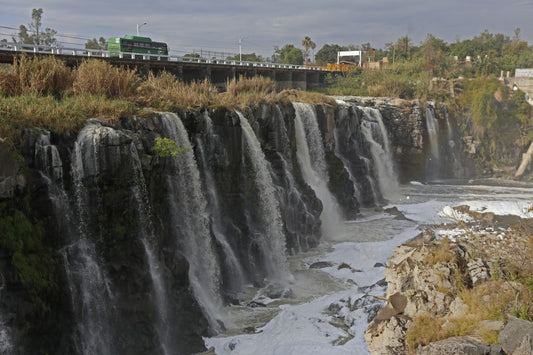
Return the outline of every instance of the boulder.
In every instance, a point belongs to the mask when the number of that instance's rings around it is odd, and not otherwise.
[[[519,347],[515,349],[512,355],[529,355],[533,354],[533,338],[532,336],[528,334],[522,340],[522,342]]]
[[[520,351],[519,354],[524,354],[522,351],[533,348],[532,338],[533,340],[533,322],[513,317],[509,317],[508,322],[500,333],[498,338],[498,342],[502,347],[506,354],[515,354],[515,351]],[[526,352],[527,354],[531,354],[533,352]]]
[[[376,319],[371,322],[364,336],[366,342],[371,353],[372,354],[405,354],[407,351],[407,347],[405,341],[406,332],[411,322],[410,320],[402,316],[392,316],[389,320],[385,321],[376,320]]]
[[[490,277],[490,273],[489,269],[485,263],[479,258],[471,260],[467,265],[468,272],[472,282],[472,285],[475,286],[486,281]]]
[[[479,343],[466,337],[454,337],[431,343],[428,345],[423,347],[419,347],[416,352],[417,355],[446,355],[453,354],[476,355],[492,355],[503,354],[500,346],[484,344]]]

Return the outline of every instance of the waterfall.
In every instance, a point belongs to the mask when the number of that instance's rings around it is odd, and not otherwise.
[[[169,318],[171,315],[167,294],[167,290],[164,278],[162,272],[162,266],[157,257],[155,256],[149,241],[145,239],[142,239],[142,243],[144,247],[146,255],[154,291],[156,304],[157,316],[157,321],[156,328],[162,350],[164,355],[172,354],[172,338],[170,333],[171,325]]]
[[[358,156],[363,161],[366,168],[367,174],[365,174],[365,178],[369,184],[373,199],[373,203],[377,203],[381,200],[380,199],[377,192],[378,187],[377,189],[374,179],[370,173],[372,170],[372,163],[370,159],[362,156]]]
[[[14,354],[14,346],[12,342],[12,331],[10,327],[6,325],[5,319],[3,312],[0,315],[0,354],[10,355]],[[0,273],[0,298],[1,298],[5,285],[5,281],[4,277],[2,273]]]
[[[445,118],[447,129],[447,135],[448,145],[447,147],[448,153],[447,155],[451,162],[452,163],[448,165],[452,168],[447,170],[451,173],[450,177],[461,177],[463,170],[459,156],[458,147],[454,139],[454,135],[452,126],[450,122],[449,117],[448,111],[449,110],[445,109]]]
[[[50,132],[43,132],[38,138],[35,145],[35,162],[48,186],[48,194],[54,206],[54,213],[61,232],[67,234],[71,243],[59,251],[64,262],[68,284],[70,291],[74,316],[77,323],[73,335],[75,346],[79,354],[112,354],[109,321],[107,306],[110,295],[107,279],[96,261],[94,247],[87,239],[86,221],[84,217],[84,210],[87,206],[87,193],[84,189],[81,145],[89,140],[86,135],[87,129],[79,133],[75,146],[72,162],[72,171],[76,196],[76,203],[79,214],[77,222],[70,208],[69,200],[61,180],[63,175],[61,159],[55,146],[50,144]]]
[[[212,331],[218,332],[224,328],[221,323],[225,318],[222,313],[222,301],[220,297],[220,288],[221,276],[218,258],[214,250],[211,239],[208,205],[204,194],[198,169],[187,133],[179,117],[172,113],[162,113],[161,117],[165,136],[175,141],[180,147],[188,150],[188,151],[169,158],[170,168],[166,173],[166,180],[169,190],[169,202],[173,230],[176,240],[189,264],[189,280],[194,295],[208,321]]]
[[[350,164],[349,158],[344,155],[340,150],[341,140],[339,137],[340,133],[341,133],[339,129],[336,124],[334,133],[335,143],[335,154],[340,158],[344,165],[349,175],[349,178],[353,185],[354,189],[354,196],[359,203],[363,202],[362,201],[361,186],[354,175],[351,168],[347,168],[351,165]],[[338,122],[341,122],[349,120],[348,115],[348,108],[345,102],[340,100],[337,100],[338,105],[340,106],[339,113],[339,117]]]
[[[363,110],[365,114],[361,127],[362,132],[370,147],[374,165],[377,171],[377,179],[382,196],[389,199],[395,197],[399,190],[398,179],[394,170],[394,164],[386,129],[384,125],[381,113],[375,108],[364,107]]]
[[[95,125],[89,125],[80,131],[72,153],[71,162],[71,171],[74,184],[77,213],[77,231],[71,234],[71,243],[61,250],[63,258],[72,300],[73,311],[76,323],[74,338],[77,351],[82,354],[113,354],[109,310],[112,298],[108,278],[98,262],[94,245],[88,238],[88,219],[87,215],[90,209],[89,200],[89,195],[83,179],[97,175],[98,169],[98,133]],[[64,205],[61,209],[68,209]]]
[[[248,158],[250,165],[249,170],[253,178],[253,182],[256,186],[259,194],[258,199],[258,207],[259,224],[254,231],[254,238],[264,259],[263,264],[268,276],[271,280],[286,283],[290,277],[285,253],[286,247],[282,221],[280,209],[270,171],[259,141],[248,121],[241,112],[236,111],[239,118],[242,131],[243,140],[243,149]]]
[[[440,176],[440,162],[439,135],[439,127],[438,122],[435,116],[433,107],[428,106],[426,110],[426,122],[428,134],[429,143],[430,147],[430,155],[426,168],[426,173],[427,177],[432,178]]]
[[[35,146],[35,163],[38,169],[53,181],[61,181],[63,177],[62,161],[56,146],[50,143],[50,132],[45,131],[38,137]]]
[[[333,238],[340,234],[342,222],[340,218],[340,209],[337,202],[331,193],[328,187],[328,181],[329,181],[323,143],[317,120],[316,113],[312,105],[300,103],[293,103],[295,110],[295,129],[297,158],[302,170],[302,174],[305,181],[309,184],[323,204],[323,210],[321,216],[323,234],[328,238]]]
[[[218,244],[222,249],[224,255],[223,259],[226,269],[229,273],[228,277],[231,291],[236,292],[241,290],[245,283],[245,278],[242,266],[235,253],[232,247],[228,241],[223,231],[222,217],[218,194],[212,169],[208,162],[208,156],[213,156],[214,147],[219,143],[218,139],[213,130],[211,119],[206,111],[204,111],[203,119],[206,126],[206,138],[203,140],[198,137],[197,142],[202,169],[205,175],[207,194],[211,219],[212,230],[215,238]]]
[[[148,199],[145,181],[138,153],[134,142],[130,142],[130,154],[132,161],[133,176],[132,177],[134,182],[131,187],[132,193],[135,203],[135,208],[139,217],[138,230],[138,234],[144,248],[153,288],[155,307],[157,314],[156,325],[155,325],[161,348],[164,355],[171,354],[174,349],[171,334],[172,326],[170,318],[172,314],[168,298],[168,291],[163,272],[163,265],[154,253],[155,241],[154,231],[151,219],[150,205]]]

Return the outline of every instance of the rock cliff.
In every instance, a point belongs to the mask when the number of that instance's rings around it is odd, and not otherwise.
[[[513,318],[522,306],[527,307],[531,302],[530,294],[518,276],[510,277],[514,266],[520,258],[528,258],[528,234],[518,230],[509,228],[509,223],[517,223],[516,218],[501,217],[490,214],[485,215],[469,211],[466,205],[456,210],[476,218],[467,225],[460,221],[453,227],[435,226],[434,228],[455,228],[453,242],[446,238],[437,239],[432,228],[428,228],[416,238],[395,249],[384,273],[388,287],[385,307],[380,310],[370,324],[365,334],[365,339],[372,354],[521,354],[530,351],[533,323]],[[518,323],[522,324],[524,332],[510,336]],[[521,312],[521,316],[530,317],[526,313]]]

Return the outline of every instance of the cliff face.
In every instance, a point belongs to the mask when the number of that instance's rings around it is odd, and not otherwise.
[[[5,352],[36,353],[50,351],[61,354],[118,353],[138,354],[172,352],[189,353],[203,350],[202,336],[223,330],[222,304],[239,302],[238,295],[246,283],[286,285],[286,254],[308,250],[318,244],[325,230],[324,210],[332,200],[345,218],[355,218],[360,207],[381,204],[386,196],[382,182],[393,181],[397,173],[403,181],[425,178],[428,133],[418,103],[348,100],[336,107],[287,104],[261,106],[245,114],[225,109],[185,111],[176,114],[145,111],[142,115],[123,119],[109,126],[91,119],[79,134],[59,134],[38,129],[25,131],[20,160],[9,158],[6,147],[0,147],[3,174],[0,178],[1,225],[8,231],[0,240],[0,263],[3,282],[0,306],[0,330],[7,340],[2,346]],[[169,138],[186,151],[174,157],[163,157],[153,149],[156,138]],[[324,185],[316,186],[309,179],[309,171],[316,173]],[[308,151],[307,164],[301,150],[305,145]],[[318,193],[317,187],[327,191],[327,199]]]

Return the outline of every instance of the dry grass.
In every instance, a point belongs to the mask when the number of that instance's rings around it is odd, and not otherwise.
[[[115,67],[106,62],[95,60],[89,60],[84,62],[73,72],[74,78],[72,86],[72,92],[76,95],[84,94],[95,95],[102,95],[108,98],[129,99],[134,96],[140,79],[137,75],[135,70],[124,68]]]
[[[457,261],[457,257],[455,253],[450,249],[451,243],[448,238],[443,238],[439,243],[433,246],[432,249],[424,259],[424,263],[430,266],[434,266],[438,263],[442,263],[446,264],[449,263],[453,263]]]
[[[12,66],[0,68],[0,137],[15,145],[18,141],[24,128],[41,127],[59,132],[76,131],[90,118],[98,118],[104,121],[112,121],[120,117],[133,114],[136,106],[149,107],[164,111],[172,111],[202,107],[224,107],[230,109],[237,108],[244,111],[264,103],[273,103],[286,100],[335,105],[335,101],[323,95],[295,90],[287,90],[277,94],[275,83],[270,78],[260,77],[234,79],[227,82],[227,92],[220,93],[208,80],[185,83],[169,73],[164,72],[157,76],[151,74],[143,81],[134,70],[115,67],[106,62],[94,59],[85,61],[75,69],[68,68],[64,62],[53,57],[33,58],[21,57],[16,60]]]
[[[226,86],[227,88],[226,92],[220,93],[216,98],[213,103],[214,106],[230,108],[237,108],[241,110],[245,110],[263,103],[273,103],[278,101],[275,84],[271,79],[259,76],[257,77],[249,78],[233,79],[227,82]]]
[[[137,91],[137,95],[136,102],[143,106],[152,107],[160,110],[173,111],[184,108],[205,107],[209,106],[217,92],[215,88],[207,81],[197,81],[187,84],[181,81],[173,75],[167,72],[162,72],[158,77],[150,73],[147,79],[141,83]]]
[[[336,107],[337,105],[336,101],[332,98],[319,93],[313,92],[304,91],[293,89],[285,90],[281,91],[278,96],[279,100],[287,102],[291,101],[294,102],[300,102],[312,104],[322,104],[330,106]]]
[[[26,95],[31,95],[46,96],[51,95],[57,97],[61,97],[66,94],[72,84],[73,79],[71,70],[66,66],[64,62],[53,57],[46,57],[42,58],[36,57],[30,58],[26,57],[22,57],[15,60],[11,68],[5,68],[0,71],[0,94],[7,96]]]
[[[499,332],[484,328],[479,323],[485,320],[492,320],[505,321],[510,315],[527,320],[533,320],[533,221],[524,219],[519,226],[509,229],[507,238],[514,241],[499,245],[498,254],[490,253],[485,248],[477,251],[486,258],[486,254],[497,255],[499,262],[492,265],[493,278],[473,287],[468,287],[463,278],[467,274],[464,265],[458,265],[452,276],[455,286],[456,294],[451,297],[460,297],[468,308],[467,312],[458,317],[446,317],[436,318],[429,315],[424,315],[414,318],[406,336],[406,343],[413,352],[419,345],[426,345],[432,342],[450,337],[467,335],[477,337],[487,343],[496,344]],[[453,252],[453,246],[448,239],[443,239],[423,262],[429,265],[434,265],[438,263],[461,263],[458,257]],[[470,235],[474,235],[473,240],[486,239],[469,226],[468,240],[472,241]],[[480,221],[483,216],[472,216]]]
[[[444,323],[444,319],[440,318],[437,319],[428,314],[422,314],[422,315],[415,317],[412,324],[409,328],[406,334],[406,343],[410,349],[414,350],[420,345],[424,346],[432,342],[440,340],[446,337],[446,331],[441,327]]]
[[[23,130],[27,128],[41,127],[49,129],[59,133],[76,131],[82,127],[88,118],[99,118],[104,121],[110,122],[121,117],[131,116],[136,110],[135,106],[127,101],[119,100],[110,100],[102,96],[82,95],[68,97],[58,100],[51,96],[40,97],[35,95],[22,95],[13,97],[0,97],[0,137],[4,138],[12,145],[17,146]]]

